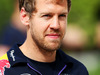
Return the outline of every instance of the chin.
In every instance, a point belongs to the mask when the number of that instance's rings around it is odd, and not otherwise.
[[[56,49],[57,48],[53,49],[54,48],[51,49],[50,47],[49,49],[45,49],[47,53],[48,52],[54,52],[58,50],[58,48]]]
[[[55,51],[59,49],[60,47],[60,45],[53,45],[49,47],[50,52],[51,51]]]

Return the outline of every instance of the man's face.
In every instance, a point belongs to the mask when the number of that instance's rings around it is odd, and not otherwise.
[[[39,48],[44,50],[51,51],[57,50],[60,46],[62,40],[64,36],[66,31],[67,19],[68,11],[67,4],[66,0],[60,1],[62,3],[53,3],[53,0],[36,0],[36,11],[38,12],[33,13],[33,15],[30,20],[30,32],[33,40]]]

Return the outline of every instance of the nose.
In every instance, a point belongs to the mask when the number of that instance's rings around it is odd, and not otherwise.
[[[54,17],[52,20],[51,25],[50,23],[50,28],[53,29],[57,30],[58,29],[60,28],[60,23],[58,17]]]

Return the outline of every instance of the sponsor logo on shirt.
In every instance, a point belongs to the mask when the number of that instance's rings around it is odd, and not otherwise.
[[[13,61],[15,61],[14,50],[11,50],[10,53],[10,57],[12,57]]]
[[[28,73],[22,73],[24,74],[20,74],[23,75],[32,75]]]
[[[74,75],[72,74],[67,74],[63,73],[65,74],[60,74],[63,75]]]
[[[0,75],[4,75],[5,68],[10,68],[10,64],[8,60],[4,59],[2,60],[0,60]]]

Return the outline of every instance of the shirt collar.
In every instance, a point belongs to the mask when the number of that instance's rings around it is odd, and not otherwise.
[[[7,52],[9,63],[10,61],[11,66],[13,66],[19,63],[28,63],[27,58],[26,56],[25,58],[25,56],[21,51],[19,48],[20,45],[21,47],[21,44],[16,44]],[[59,50],[58,49],[57,54],[56,58],[57,56],[56,60],[61,61],[62,61],[63,66],[65,64],[70,67],[74,66],[73,65],[73,64],[68,57],[70,57],[66,55],[63,51]]]
[[[9,63],[10,61],[11,66],[13,66],[19,63],[27,63],[26,58],[19,48],[20,45],[21,47],[21,44],[16,44],[7,52]]]
[[[73,58],[71,57],[66,54],[61,50],[59,49],[57,52],[57,58],[56,59],[60,61],[62,62],[60,63],[67,65],[67,68],[72,68],[74,65],[73,61],[71,59]]]

